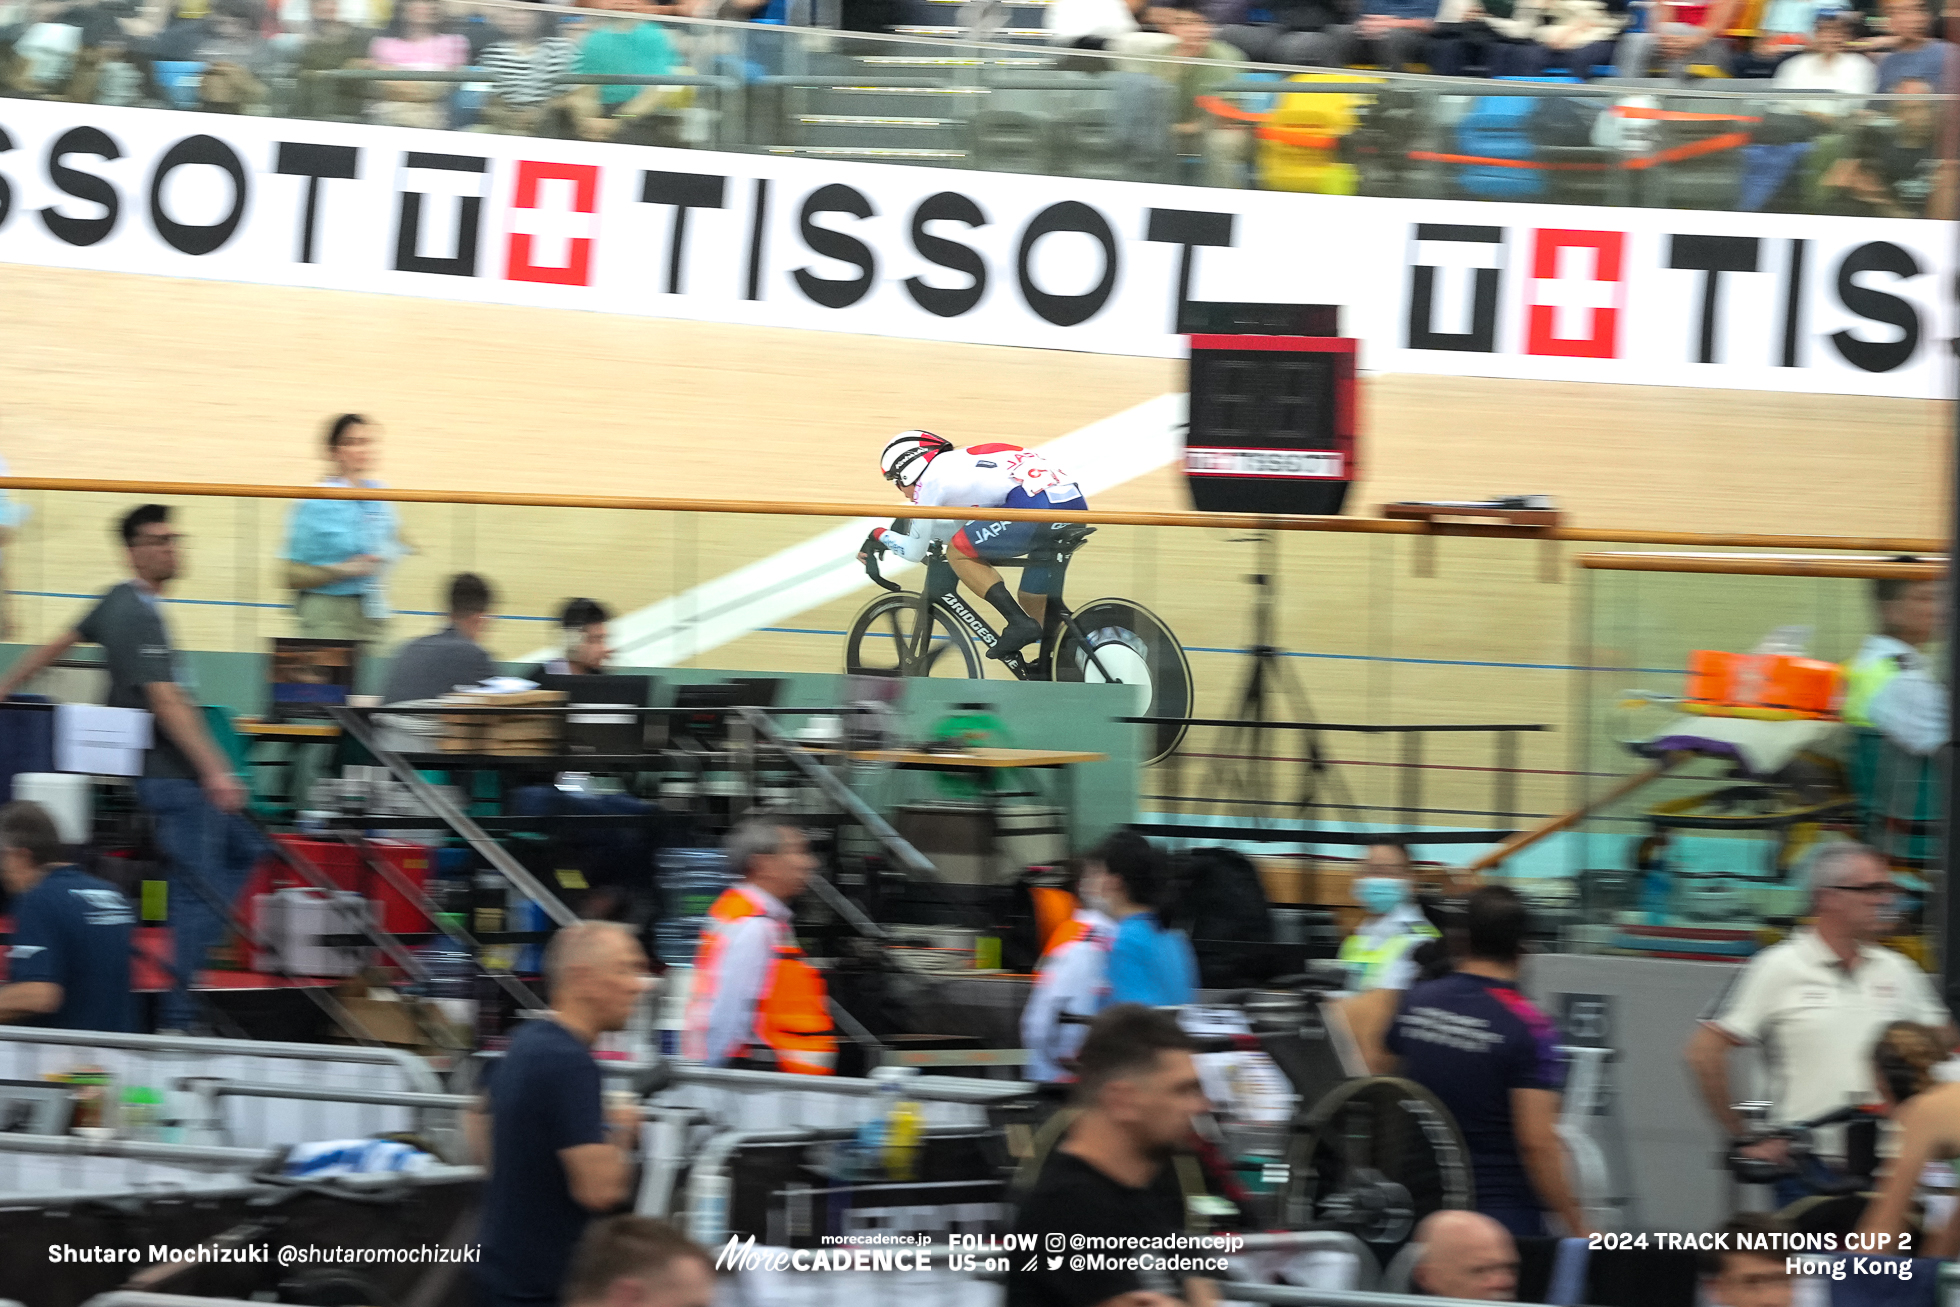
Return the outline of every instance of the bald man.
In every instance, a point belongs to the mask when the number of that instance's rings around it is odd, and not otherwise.
[[[469,1124],[471,1140],[488,1169],[479,1237],[483,1252],[475,1273],[483,1307],[555,1307],[574,1249],[591,1217],[618,1208],[631,1192],[632,1152],[640,1131],[637,1106],[609,1113],[604,1105],[600,1069],[590,1050],[600,1034],[625,1028],[647,985],[646,958],[631,930],[618,922],[582,921],[557,931],[547,948],[544,966],[552,1006],[547,1013],[520,1026],[496,1065]]]
[[[1412,1270],[1412,1284],[1419,1292],[1433,1297],[1480,1301],[1514,1301],[1519,1261],[1512,1235],[1494,1219],[1474,1211],[1446,1210],[1432,1213],[1417,1226],[1413,1240],[1422,1246],[1422,1254]]]

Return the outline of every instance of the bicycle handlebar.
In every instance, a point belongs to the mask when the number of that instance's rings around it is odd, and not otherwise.
[[[884,578],[878,564],[879,553],[875,550],[868,550],[865,555],[864,566],[868,578],[888,592],[896,592],[903,590],[901,586]]]

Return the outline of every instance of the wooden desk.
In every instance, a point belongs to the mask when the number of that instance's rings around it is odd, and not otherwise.
[[[924,770],[998,770],[1024,768],[1050,768],[1109,760],[1107,754],[1095,752],[997,748],[978,748],[959,752],[936,752],[921,750],[886,750],[854,751],[849,755],[854,762],[891,762],[902,768]]]
[[[339,725],[329,722],[269,722],[254,718],[241,718],[234,720],[234,728],[239,735],[248,737],[254,741],[275,741],[306,742],[336,740],[343,734]]]

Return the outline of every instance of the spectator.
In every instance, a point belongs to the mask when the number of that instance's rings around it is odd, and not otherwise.
[[[1426,55],[1432,71],[1439,76],[1465,76],[1473,65],[1482,67],[1487,76],[1507,76],[1525,65],[1531,38],[1511,35],[1509,21],[1516,12],[1509,0],[1496,0],[1501,16],[1485,9],[1479,0],[1442,0]]]
[[[372,41],[368,54],[376,68],[409,71],[449,71],[464,67],[470,61],[470,45],[463,36],[440,30],[440,8],[435,0],[400,0],[388,32]],[[449,103],[454,86],[444,82],[381,82],[373,87],[380,99],[370,107],[376,122],[400,127],[445,128],[450,126]]]
[[[38,95],[54,91],[67,83],[82,43],[87,6],[55,0],[36,0],[29,10],[29,20],[12,41],[12,53],[20,64],[10,79],[12,92],[21,95]]]
[[[1144,837],[1132,831],[1116,831],[1088,856],[1081,885],[1083,901],[1118,923],[1108,962],[1108,1003],[1141,1003],[1152,1007],[1191,1003],[1197,983],[1196,959],[1184,933],[1162,927],[1155,913],[1170,878],[1163,854]]]
[[[1843,10],[1834,0],[1767,0],[1757,24],[1757,32],[1774,47],[1803,47],[1809,44],[1817,26],[1827,17],[1841,18]]]
[[[1172,1015],[1129,1003],[1107,1008],[1092,1024],[1079,1054],[1075,1101],[1081,1112],[1045,1160],[1016,1217],[1015,1231],[1049,1239],[1075,1235],[1164,1240],[1187,1231],[1186,1200],[1171,1153],[1192,1134],[1192,1118],[1207,1107],[1192,1055],[1193,1044]],[[1149,1269],[1066,1269],[1058,1258],[1038,1262],[1035,1269],[1009,1268],[1006,1307],[1174,1307],[1180,1295],[1193,1307],[1209,1307],[1218,1300],[1211,1282]]]
[[[1344,0],[1269,0],[1264,5],[1252,0],[1209,0],[1206,13],[1218,26],[1218,39],[1242,51],[1252,62],[1268,64],[1337,67],[1343,63],[1347,46],[1342,27],[1347,12]],[[1251,13],[1261,9],[1271,16],[1267,22],[1252,22]]]
[[[556,19],[541,8],[529,5],[492,10],[492,22],[505,36],[482,53],[482,63],[492,76],[492,89],[479,117],[489,130],[508,134],[535,135],[548,105],[566,92],[569,77],[576,65],[579,50],[570,41],[550,33]]]
[[[1811,153],[1817,136],[1836,127],[1841,119],[1861,107],[1861,100],[1841,98],[1810,101],[1784,100],[1773,102],[1753,131],[1751,144],[1744,148],[1745,166],[1739,208],[1749,213],[1768,207],[1798,167]],[[1864,55],[1844,49],[1849,27],[1842,16],[1831,12],[1818,20],[1814,37],[1815,49],[1786,59],[1774,70],[1773,85],[1784,88],[1825,90],[1856,95],[1868,94],[1875,88],[1876,68]]]
[[[1928,37],[1931,19],[1923,5],[1902,3],[1890,9],[1889,32],[1894,39],[1892,49],[1879,60],[1877,80],[1879,93],[1926,94],[1949,89],[1949,77],[1954,49],[1948,42]],[[1922,83],[1921,89],[1909,92],[1904,85],[1908,80]],[[1929,105],[1928,118],[1933,116]]]
[[[1790,1227],[1769,1214],[1750,1212],[1731,1216],[1718,1230],[1723,1247],[1698,1254],[1702,1302],[1708,1307],[1791,1307],[1794,1297],[1794,1283],[1784,1252],[1743,1250],[1737,1247],[1745,1237],[1750,1244],[1769,1248],[1764,1236],[1789,1236]]]
[[[488,583],[473,573],[459,573],[449,583],[447,601],[448,625],[440,632],[409,642],[396,653],[387,675],[382,702],[397,703],[438,698],[453,691],[457,686],[476,684],[495,674],[495,664],[479,642],[489,623],[493,596]]]
[[[1706,64],[1726,73],[1729,55],[1724,40],[1742,5],[1742,0],[1714,0],[1705,6],[1687,5],[1680,8],[1688,15],[1700,9],[1700,21],[1668,21],[1658,23],[1653,30],[1625,37],[1619,48],[1618,69],[1621,76],[1646,77],[1657,57],[1663,74],[1678,80],[1687,78],[1692,67]]]
[[[1412,1238],[1421,1250],[1411,1270],[1412,1288],[1427,1296],[1474,1301],[1514,1301],[1520,1259],[1511,1232],[1491,1217],[1472,1211],[1443,1210],[1430,1213],[1417,1227]]]
[[[1510,58],[1501,75],[1538,76],[1562,71],[1583,79],[1589,77],[1594,66],[1610,62],[1618,35],[1626,20],[1625,10],[1614,14],[1605,0],[1520,0],[1509,23],[1498,22],[1522,43],[1505,51]]]
[[[396,510],[391,502],[327,499],[300,501],[290,515],[285,553],[287,583],[296,591],[296,622],[301,637],[378,642],[384,636],[389,613],[385,585],[386,571],[405,553]],[[348,413],[330,420],[325,437],[325,451],[333,470],[318,484],[338,488],[379,488],[381,484],[368,476],[374,465],[380,430],[361,415]]]
[[[716,1285],[712,1256],[669,1222],[644,1217],[620,1215],[593,1222],[578,1243],[561,1296],[564,1307],[713,1307]]]
[[[62,860],[62,843],[52,818],[39,804],[18,800],[0,808],[0,879],[11,897],[13,928],[6,985],[0,985],[0,1022],[27,1021],[58,1029],[128,1032],[136,1029],[129,971],[134,915],[124,895],[112,884]]]
[[[1585,1221],[1566,1179],[1564,1151],[1555,1131],[1562,1077],[1553,1024],[1517,987],[1530,917],[1517,893],[1505,886],[1484,886],[1468,899],[1466,952],[1453,973],[1412,987],[1385,1041],[1387,1052],[1399,1060],[1401,1074],[1429,1089],[1450,1109],[1463,1133],[1473,1174],[1477,1210],[1493,1218],[1517,1237],[1542,1235],[1546,1211],[1557,1216],[1571,1235],[1586,1234]]]
[[[560,628],[564,649],[563,656],[538,665],[532,679],[538,674],[563,675],[600,675],[605,673],[613,655],[608,643],[609,612],[601,603],[588,598],[573,598],[561,609]]]
[[[802,830],[784,819],[764,817],[744,820],[724,840],[729,866],[742,878],[712,904],[697,953],[684,1037],[688,1057],[714,1067],[752,1060],[773,1061],[776,1070],[815,1075],[834,1074],[836,1044],[822,975],[807,964],[791,936],[791,901],[803,892],[817,866]]]
[[[175,944],[176,986],[163,1002],[163,1026],[188,1031],[197,1027],[197,1010],[189,992],[210,946],[219,941],[228,915],[262,846],[256,830],[237,815],[247,796],[230,763],[217,748],[186,685],[161,612],[162,592],[179,573],[181,536],[172,530],[168,506],[147,503],[125,514],[118,526],[133,578],[111,588],[73,628],[19,659],[0,680],[1,700],[81,641],[102,646],[109,674],[109,706],[149,710],[155,730],[136,787],[137,801],[153,816],[156,842],[170,872],[170,916]]]
[[[1824,168],[1818,184],[1821,207],[1827,212],[1857,216],[1951,218],[1956,210],[1953,165],[1940,157],[1937,123],[1938,103],[1924,98],[1893,101],[1893,117],[1868,120],[1844,138],[1843,153]],[[1925,96],[1931,91],[1927,82],[1907,78],[1892,89],[1902,96]],[[1883,90],[1883,66],[1879,75]]]
[[[1390,71],[1403,71],[1406,65],[1422,58],[1436,24],[1440,0],[1363,0],[1358,22],[1350,26],[1332,30],[1341,43],[1338,62],[1348,64],[1368,64]]]
[[[1044,10],[1044,22],[1050,43],[1077,49],[1101,50],[1107,48],[1111,42],[1142,30],[1140,20],[1148,0],[1055,0]]]
[[[655,76],[673,71],[678,59],[662,25],[642,20],[618,19],[602,22],[580,45],[576,70],[581,74]],[[578,85],[565,97],[565,107],[575,123],[571,135],[590,140],[619,140],[621,127],[658,110],[670,100],[678,88],[657,86],[602,86]]]
[[[1776,87],[1839,92],[1850,95],[1866,95],[1877,88],[1877,68],[1869,58],[1845,48],[1852,29],[1842,12],[1830,11],[1817,18],[1811,50],[1789,58],[1778,66],[1772,80]],[[1791,105],[1826,124],[1863,106],[1857,101],[1835,101],[1825,100]]]
[[[1894,1249],[1904,1246],[1895,1240],[1914,1229],[1910,1210],[1927,1180],[1927,1167],[1960,1156],[1960,1083],[1936,1081],[1933,1069],[1953,1054],[1938,1032],[1916,1022],[1898,1021],[1886,1026],[1873,1050],[1874,1079],[1895,1130],[1891,1164],[1876,1198],[1865,1210],[1858,1228],[1863,1232],[1895,1235]],[[1914,1250],[1922,1257],[1951,1257],[1960,1243],[1960,1208],[1938,1230],[1928,1225],[1925,1242]]]
[[[1169,83],[1174,97],[1171,129],[1180,154],[1202,158],[1206,185],[1230,188],[1246,187],[1245,167],[1251,137],[1237,126],[1217,119],[1199,101],[1219,86],[1235,79],[1239,70],[1225,65],[1242,64],[1246,57],[1236,48],[1217,38],[1211,21],[1195,7],[1160,5],[1145,11],[1155,32],[1124,38],[1121,49],[1137,54],[1156,57],[1136,63],[1136,69]]]
[[[128,106],[162,102],[163,96],[149,60],[134,54],[122,21],[104,9],[91,14],[83,27],[82,44],[72,67],[62,98],[68,102]]]
[[[1031,1080],[1052,1082],[1071,1078],[1066,1063],[1072,1059],[1086,1032],[1086,1025],[1062,1022],[1061,1016],[1092,1017],[1107,1001],[1108,986],[1107,969],[1109,952],[1115,940],[1116,923],[1101,911],[1080,901],[1071,919],[1047,944],[1021,1018],[1022,1042],[1030,1054],[1026,1073]]]
[[[476,1155],[488,1169],[478,1239],[483,1251],[476,1273],[481,1307],[555,1307],[575,1248],[591,1216],[618,1208],[631,1194],[632,1155],[639,1137],[638,1105],[609,1108],[603,1103],[601,1070],[590,1049],[600,1034],[625,1029],[648,985],[645,956],[629,929],[617,923],[582,921],[557,931],[547,947],[544,966],[552,1008],[519,1026],[466,1124]]]
[[[1942,583],[1934,580],[1903,580],[1883,578],[1872,581],[1871,593],[1879,630],[1866,638],[1848,665],[1843,718],[1851,726],[1877,729],[1898,746],[1918,755],[1932,755],[1946,742],[1949,732],[1947,689],[1925,653],[1937,636],[1943,615]]]
[[[244,113],[263,106],[268,92],[264,79],[270,74],[273,61],[269,44],[254,30],[258,17],[255,7],[234,0],[234,7],[213,6],[206,21],[205,34],[197,46],[194,59],[204,65],[198,84],[199,107],[207,112]]]
[[[342,18],[341,0],[310,0],[310,21],[296,61],[298,76],[294,116],[349,121],[360,121],[366,106],[366,94],[361,83],[315,79],[306,74],[366,67],[374,34]]]
[[[1876,1093],[1869,1050],[1887,1023],[1909,1019],[1937,1028],[1949,1047],[1954,1040],[1949,1015],[1923,972],[1907,958],[1873,943],[1885,932],[1895,889],[1889,867],[1870,848],[1837,841],[1812,852],[1804,867],[1812,896],[1813,924],[1754,956],[1713,1005],[1690,1040],[1685,1053],[1711,1115],[1731,1140],[1745,1141],[1747,1128],[1732,1104],[1727,1065],[1731,1049],[1750,1043],[1761,1048],[1770,1075],[1770,1124],[1785,1125],[1815,1118],[1851,1103],[1870,1101]],[[1779,1207],[1811,1194],[1824,1174],[1812,1157],[1802,1173],[1776,1183]],[[1743,1153],[1777,1165],[1791,1164],[1787,1139],[1771,1138],[1740,1145]],[[1817,1149],[1826,1159],[1842,1142],[1822,1136]]]
[[[1380,988],[1408,990],[1415,968],[1411,952],[1424,941],[1440,936],[1413,900],[1412,887],[1413,863],[1405,844],[1385,841],[1369,845],[1363,853],[1363,875],[1354,878],[1351,891],[1366,915],[1356,930],[1342,942],[1338,958],[1349,967],[1349,989],[1359,992]]]

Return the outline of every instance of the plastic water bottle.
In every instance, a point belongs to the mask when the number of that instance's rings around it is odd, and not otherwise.
[[[907,1067],[879,1068],[896,1073],[892,1078],[895,1100],[891,1102],[886,1113],[883,1143],[883,1160],[887,1176],[892,1180],[907,1181],[916,1180],[923,1127],[923,1115],[919,1104],[909,1094],[909,1083],[916,1069]]]
[[[476,1014],[476,962],[457,935],[463,928],[463,916],[458,913],[439,913],[437,924],[442,933],[434,940],[417,948],[418,956],[429,976],[425,992],[452,1024],[472,1028]]]

